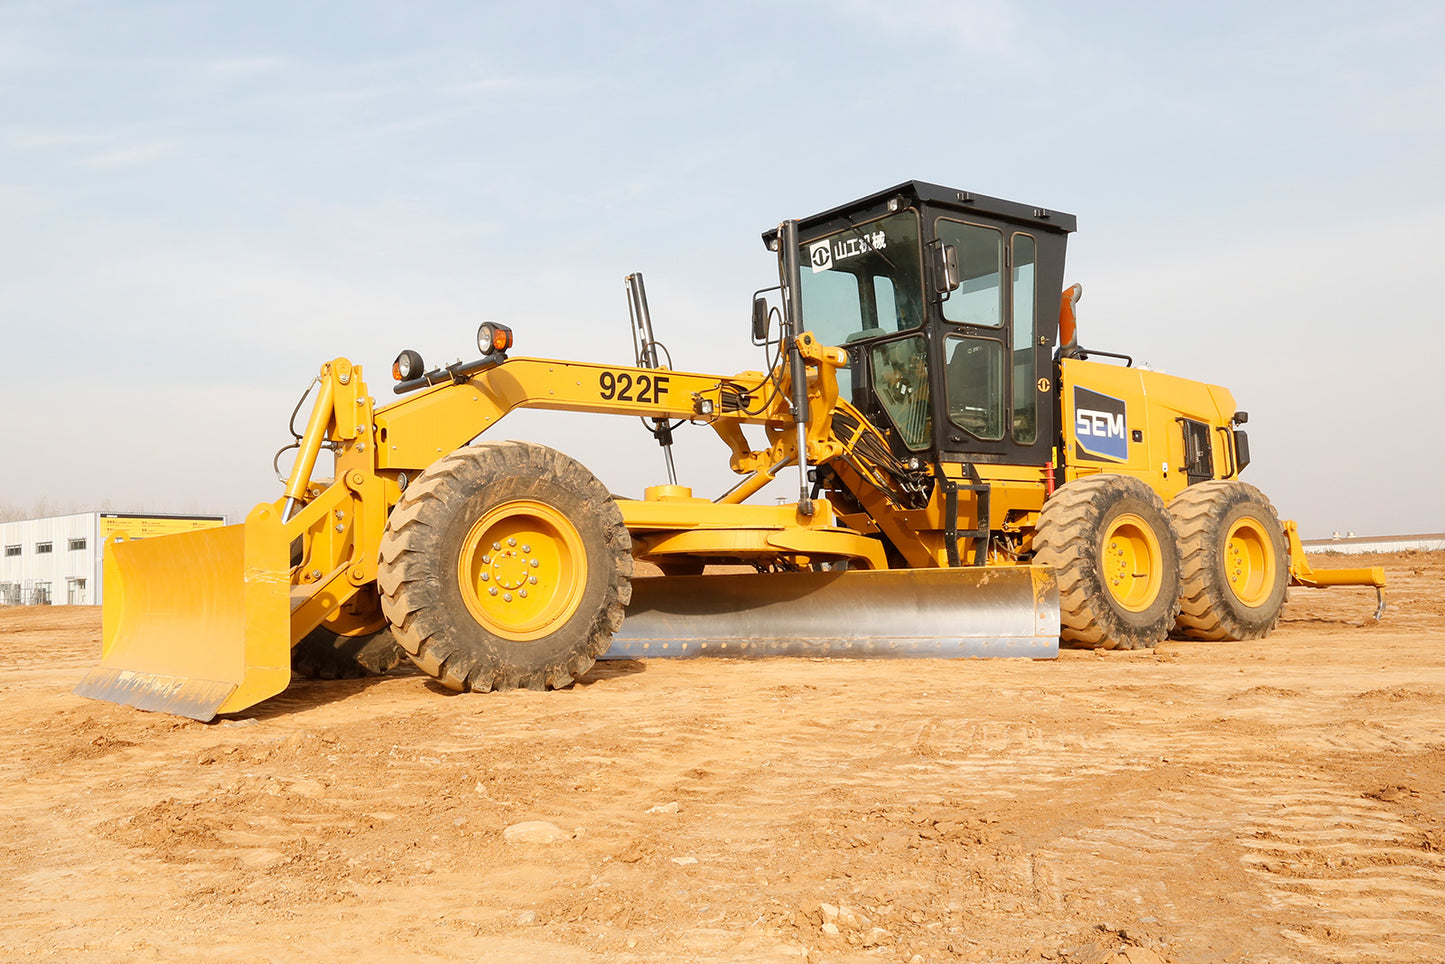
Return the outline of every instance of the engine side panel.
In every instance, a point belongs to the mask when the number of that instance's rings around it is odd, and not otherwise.
[[[1148,370],[1076,359],[1060,360],[1060,404],[1066,480],[1101,472],[1135,475],[1155,489],[1167,502],[1192,480],[1185,467],[1190,464],[1208,466],[1210,478],[1230,478],[1238,474],[1230,430],[1235,409],[1233,396],[1222,387]],[[1193,421],[1199,452],[1186,449],[1187,422]]]

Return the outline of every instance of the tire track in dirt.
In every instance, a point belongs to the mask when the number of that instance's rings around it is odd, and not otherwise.
[[[1075,873],[1075,885],[1158,904],[1164,912],[1188,912],[1175,906],[1169,892],[1145,883],[1184,878],[1228,878],[1231,870],[1220,861],[1225,857],[1248,877],[1248,897],[1238,910],[1301,951],[1299,960],[1367,964],[1406,960],[1445,960],[1445,856],[1422,848],[1420,832],[1387,808],[1347,788],[1301,769],[1250,761],[1213,774],[1195,774],[1189,786],[1138,802],[1139,812],[1120,814],[1116,805],[1109,816],[1088,823],[1050,843],[1048,857],[1062,866],[1090,868],[1086,874]]]
[[[1302,909],[1319,921],[1314,926],[1282,929],[1284,936],[1302,948],[1340,962],[1392,961],[1413,958],[1445,960],[1445,857],[1421,848],[1419,831],[1391,810],[1335,782],[1301,771],[1292,774],[1285,791],[1277,781],[1273,792],[1259,793],[1259,787],[1250,788],[1253,817],[1243,829],[1244,866],[1266,891],[1284,904]]]

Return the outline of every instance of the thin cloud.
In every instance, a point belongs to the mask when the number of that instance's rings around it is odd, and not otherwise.
[[[529,80],[519,77],[508,76],[484,78],[443,86],[440,91],[442,94],[463,96],[481,93],[493,93],[535,87],[548,84],[546,80]]]
[[[463,104],[454,107],[427,111],[398,118],[366,128],[361,132],[373,136],[385,136],[397,133],[415,132],[457,123],[480,109],[479,105]]]
[[[280,72],[288,64],[283,58],[275,56],[256,56],[254,57],[230,57],[203,62],[200,67],[204,73],[227,78],[249,78],[259,75]]]
[[[0,128],[0,146],[5,150],[19,153],[83,147],[94,148],[104,144],[104,138],[95,132],[86,132],[60,127],[49,128],[8,125]]]
[[[800,0],[804,4],[833,15],[839,15],[891,36],[907,38],[911,43],[921,34],[973,50],[1002,53],[1017,51],[1023,47],[1017,40],[1021,32],[1019,19],[1010,5],[992,0],[900,0],[885,4],[870,0]]]
[[[81,159],[79,163],[83,166],[94,168],[112,168],[135,167],[149,164],[162,159],[173,153],[175,144],[167,142],[156,142],[113,149],[90,155]]]

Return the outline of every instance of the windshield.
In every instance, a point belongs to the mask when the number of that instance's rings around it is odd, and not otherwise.
[[[923,321],[923,298],[918,216],[909,209],[800,244],[802,327],[813,332],[822,344],[840,346],[857,340],[920,327]]]

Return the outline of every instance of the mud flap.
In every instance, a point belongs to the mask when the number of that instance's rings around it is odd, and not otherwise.
[[[261,505],[251,512],[245,524],[139,540],[107,543],[104,556],[102,661],[73,690],[77,695],[208,721],[217,714],[245,708],[282,691],[290,681],[289,551],[275,506]]]
[[[1060,626],[1059,595],[1053,570],[1043,567],[983,567],[977,568],[685,576],[635,580],[626,618],[603,659],[708,656],[827,656],[863,658],[1057,657]]]

